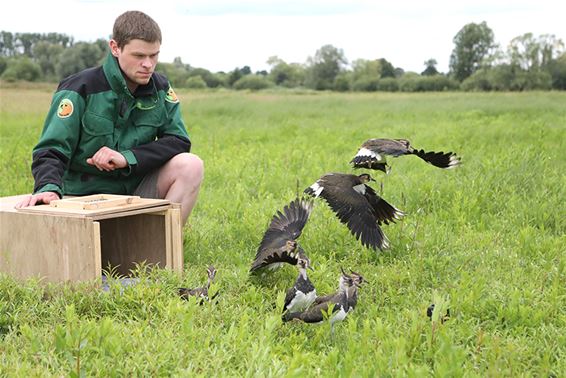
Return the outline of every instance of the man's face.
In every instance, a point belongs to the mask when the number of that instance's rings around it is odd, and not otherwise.
[[[160,49],[160,42],[148,42],[137,39],[133,39],[120,49],[114,40],[109,41],[112,54],[117,58],[120,67],[126,76],[126,81],[130,90],[133,92],[138,85],[144,85],[148,83],[156,66]]]

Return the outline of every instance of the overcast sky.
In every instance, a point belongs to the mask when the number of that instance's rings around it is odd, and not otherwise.
[[[89,0],[27,1],[4,1],[0,15],[0,29],[12,32],[56,32],[71,35],[78,41],[92,41],[110,36],[115,18],[125,10],[140,10],[148,14],[158,22],[162,30],[163,40],[160,58],[161,62],[170,62],[179,55],[184,63],[214,71],[228,71],[247,65],[254,71],[270,69],[266,62],[270,56],[276,55],[288,63],[303,63],[323,45],[330,44],[343,50],[347,60],[384,58],[407,71],[422,72],[425,61],[431,58],[438,60],[437,70],[447,72],[454,37],[465,24],[485,21],[494,32],[496,42],[505,48],[511,39],[528,32],[538,35],[552,34],[566,42],[566,1],[552,0],[472,0],[390,0],[386,1],[370,0],[176,0],[137,0],[133,1]]]

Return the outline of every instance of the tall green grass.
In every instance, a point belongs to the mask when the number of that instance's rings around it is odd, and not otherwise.
[[[184,231],[186,269],[181,277],[167,271],[137,271],[142,283],[123,289],[115,282],[108,294],[94,284],[46,285],[36,280],[22,282],[0,275],[0,375],[174,376],[377,376],[563,376],[566,369],[566,153],[566,93],[497,93],[379,94],[180,92],[185,120],[193,142],[193,151],[204,159],[206,174],[198,203]],[[297,275],[291,266],[264,278],[249,278],[247,271],[271,216],[326,172],[352,172],[348,163],[363,140],[373,137],[407,138],[418,148],[458,152],[464,163],[457,170],[441,171],[412,156],[393,159],[391,175],[373,174],[385,199],[408,213],[403,222],[383,227],[392,249],[378,253],[361,247],[323,202],[318,202],[300,240],[316,269],[310,275],[320,294],[336,290],[340,267],[358,270],[372,283],[361,289],[358,308],[330,334],[328,325],[281,324],[280,310],[285,292]],[[38,139],[50,99],[49,90],[2,89],[0,136],[0,196],[29,192],[33,184],[29,170],[32,146]],[[199,305],[176,298],[176,287],[202,285],[209,263],[217,267],[218,304]],[[446,323],[430,322],[425,312],[432,302],[451,308],[451,318]]]

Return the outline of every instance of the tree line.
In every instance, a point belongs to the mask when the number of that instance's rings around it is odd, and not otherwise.
[[[423,62],[423,72],[406,72],[384,58],[371,60],[359,59],[349,62],[341,49],[331,45],[324,45],[303,63],[288,63],[274,55],[267,60],[270,70],[253,72],[249,66],[237,67],[229,72],[214,72],[185,63],[178,57],[171,63],[159,63],[157,70],[167,75],[173,86],[183,88],[225,88],[258,90],[276,86],[290,88],[307,88],[315,90],[354,91],[399,91],[410,92],[455,90],[478,91],[566,90],[566,55],[564,43],[557,36],[547,34],[538,36],[526,33],[513,39],[505,49],[495,44],[493,31],[486,22],[466,24],[453,38],[454,47],[450,55],[449,72],[443,74],[436,69],[437,62],[433,57]],[[107,54],[107,40],[99,39],[94,42],[75,42],[72,37],[57,33],[15,33],[0,31],[0,79],[7,81],[23,80],[56,82],[83,69],[101,64]]]

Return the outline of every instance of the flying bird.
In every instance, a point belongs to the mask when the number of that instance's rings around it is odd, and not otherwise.
[[[178,290],[179,296],[183,299],[188,300],[191,295],[200,299],[200,304],[204,304],[202,303],[209,300],[208,293],[211,284],[214,280],[216,275],[217,270],[211,264],[207,269],[207,273],[208,279],[207,284],[201,287],[196,288],[192,289],[188,288],[179,288]],[[214,299],[219,293],[215,293],[213,297],[209,299]]]
[[[287,290],[283,310],[283,312],[292,312],[303,311],[309,307],[316,299],[316,289],[310,280],[307,275],[307,269],[311,269],[309,260],[307,259],[299,258],[297,264],[299,271],[299,275],[293,287]]]
[[[389,247],[389,242],[379,225],[393,223],[404,216],[404,212],[391,205],[380,197],[376,193],[367,183],[375,180],[368,174],[357,175],[340,173],[330,173],[324,175],[303,192],[311,196],[324,198],[340,220],[363,245],[369,248],[384,250]]]
[[[288,263],[296,266],[299,258],[308,260],[308,258],[303,250],[296,240],[300,236],[312,210],[313,204],[311,200],[297,198],[293,201],[284,207],[283,212],[278,211],[273,217],[269,226],[265,233],[256,253],[255,259],[252,263],[250,270],[252,273],[263,268],[274,269],[279,267],[284,263]]]
[[[378,170],[389,173],[390,168],[387,163],[386,156],[398,157],[404,155],[416,155],[428,163],[443,169],[449,169],[454,168],[461,164],[460,158],[454,152],[427,152],[415,149],[411,146],[409,141],[405,139],[369,139],[363,143],[355,156],[350,162],[354,168],[362,168]]]

